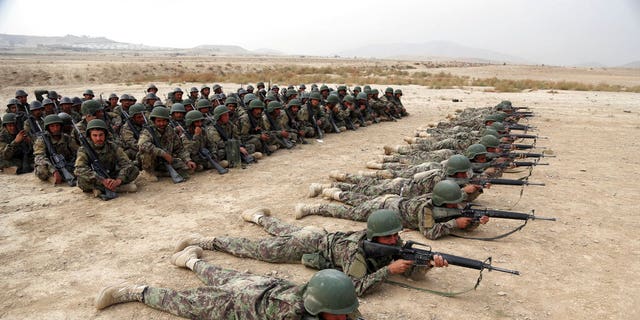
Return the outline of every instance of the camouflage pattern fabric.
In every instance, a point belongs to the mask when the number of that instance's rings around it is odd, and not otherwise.
[[[189,169],[185,162],[192,160],[188,150],[184,148],[182,141],[171,126],[167,126],[162,133],[153,125],[149,127],[154,131],[159,143],[161,147],[156,147],[150,132],[146,129],[142,131],[138,142],[140,162],[143,170],[158,171],[166,171],[165,166],[157,159],[167,152],[173,157],[173,163],[171,164],[183,177],[187,178]]]
[[[110,178],[115,179],[117,178],[122,180],[122,185],[127,184],[135,180],[139,172],[122,149],[113,142],[107,140],[102,148],[98,148],[88,139],[89,145],[93,148],[98,157],[100,163],[109,173]],[[90,159],[82,145],[78,150],[75,165],[75,175],[78,181],[78,187],[86,192],[91,192],[93,189],[104,190],[101,181],[102,180],[91,168],[91,164]]]
[[[139,150],[138,142],[139,136],[137,140],[134,133],[127,123],[121,128],[120,139],[120,143],[124,151],[128,155],[129,159],[133,161],[137,159],[137,157]],[[132,125],[138,132],[140,135],[144,131],[144,127],[136,125],[132,120]]]
[[[29,172],[33,170],[34,157],[31,145],[25,140],[18,144],[14,143],[16,135],[11,134],[3,127],[0,132],[0,168],[16,166],[19,172]],[[29,167],[23,168],[23,163]]]
[[[46,151],[46,146],[42,137],[38,137],[34,146],[35,166],[35,175],[41,180],[46,180],[53,175],[56,170],[52,163],[50,161],[50,154]],[[75,161],[76,154],[79,147],[71,137],[67,134],[63,134],[57,139],[49,134],[52,147],[55,149],[55,152],[63,156],[67,164],[69,171],[72,172]]]

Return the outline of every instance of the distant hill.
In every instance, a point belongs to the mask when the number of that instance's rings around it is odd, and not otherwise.
[[[633,61],[623,65],[622,65],[618,67],[625,68],[640,68],[640,60],[636,61]]]
[[[469,47],[446,41],[433,41],[424,43],[395,43],[371,45],[336,53],[341,56],[348,57],[354,56],[361,57],[386,58],[414,58],[428,59],[441,58],[461,60],[493,62],[494,63],[504,63],[502,62],[525,64],[532,64],[525,59],[493,51],[482,49]]]
[[[203,51],[228,54],[245,55],[251,54],[252,52],[239,46],[229,45],[201,45],[188,49],[184,50],[191,51]]]

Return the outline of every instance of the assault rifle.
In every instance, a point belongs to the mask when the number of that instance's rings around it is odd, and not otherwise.
[[[335,119],[335,115],[332,109],[330,108],[329,107],[327,111],[328,113],[328,118],[332,128],[334,131],[334,133],[339,133],[341,132],[337,125],[336,124]]]
[[[556,157],[553,155],[548,155],[541,153],[526,153],[508,152],[504,152],[502,153],[498,153],[499,157],[506,157],[512,159],[535,158],[554,157]]]
[[[500,144],[499,147],[500,149],[507,150],[524,150],[537,148],[538,149],[547,149],[544,147],[538,147],[534,145],[518,144]]]
[[[109,170],[105,169],[101,163],[95,151],[88,142],[86,138],[78,128],[74,122],[73,126],[76,131],[78,135],[78,139],[85,150],[89,158],[90,162],[90,166],[100,181],[112,178],[110,174]],[[110,200],[118,197],[117,193],[104,187],[104,194],[100,195],[101,199],[105,200]]]
[[[226,174],[229,170],[221,166],[217,161],[212,158],[211,153],[207,148],[203,147],[198,150],[199,155],[205,159],[217,170],[219,174]],[[193,136],[189,133],[187,129],[183,128],[179,123],[172,119],[170,119],[170,123],[174,128],[179,127],[183,133],[189,140],[193,140]],[[204,129],[202,129],[202,130],[204,134]]]
[[[481,185],[484,186],[488,184],[495,185],[508,185],[517,186],[530,185],[545,186],[545,184],[543,183],[529,182],[528,180],[510,179],[472,179],[468,182],[471,184]]]
[[[294,144],[289,140],[278,136],[280,130],[281,131],[282,130],[276,122],[271,116],[270,114],[266,113],[265,115],[271,127],[272,131],[268,132],[269,135],[276,140],[276,142],[287,149],[290,149],[294,147]]]
[[[158,157],[158,160],[164,165],[166,169],[169,173],[174,183],[180,183],[186,180],[174,169],[172,165],[167,162],[164,158]],[[153,128],[149,124],[144,114],[143,116],[145,123],[145,127],[152,137],[152,141],[155,146],[159,148],[162,148],[161,144],[160,144]]]
[[[49,132],[43,132],[41,136],[45,144],[47,154],[49,155],[49,159],[51,163],[55,168],[58,173],[62,175],[62,176],[69,186],[76,186],[76,177],[69,171],[67,167],[67,163],[63,155],[62,155],[55,150],[50,139],[51,138]]]
[[[548,139],[548,137],[540,136],[536,135],[522,134],[507,134],[504,136],[508,137],[522,139]]]
[[[556,218],[539,217],[534,215],[534,209],[531,214],[515,212],[505,211],[486,209],[474,209],[473,207],[478,205],[472,203],[468,203],[465,208],[461,209],[459,214],[452,215],[439,219],[435,219],[438,224],[444,222],[461,217],[466,217],[471,218],[475,221],[479,221],[482,216],[486,216],[492,218],[497,218],[517,220],[539,220],[556,221]]]
[[[536,130],[537,128],[532,126],[519,124],[509,124],[505,126],[510,130],[527,131],[532,130]]]
[[[317,140],[321,142],[322,142],[323,136],[323,132],[321,128],[319,126],[317,122],[316,116],[313,114],[311,114],[311,119],[312,121],[317,134]]]
[[[295,119],[295,115],[293,115],[289,108],[285,108],[285,112],[289,120],[289,125],[293,130],[293,132],[297,134],[298,140],[301,144],[307,144],[307,143],[304,139],[304,134],[300,134],[300,123],[296,120]]]
[[[472,269],[481,270],[486,269],[490,271],[497,271],[516,275],[520,275],[519,271],[492,266],[491,261],[491,257],[484,261],[476,260],[468,258],[442,253],[432,251],[431,247],[427,245],[412,241],[406,241],[403,246],[397,246],[387,245],[369,241],[370,240],[363,240],[363,249],[367,258],[373,258],[392,257],[395,259],[401,259],[413,261],[415,266],[429,266],[435,255],[441,255],[449,264]],[[413,246],[420,246],[426,249],[416,248]]]
[[[132,132],[134,136],[135,139],[138,140],[140,135],[140,133],[131,121],[131,119],[128,113],[128,112],[123,109],[122,108],[121,113],[122,115],[129,128]]]
[[[254,119],[253,115],[250,113],[248,115],[247,113],[248,119],[249,119],[251,128],[250,129],[250,133],[252,130],[254,134],[256,134],[261,135],[263,132],[263,128],[257,129],[258,127]],[[258,138],[261,143],[262,148],[264,152],[267,156],[269,156],[273,153],[269,149],[267,143],[259,137],[260,138]]]

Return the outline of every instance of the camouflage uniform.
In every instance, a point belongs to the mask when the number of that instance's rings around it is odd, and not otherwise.
[[[455,151],[448,149],[439,149],[441,150],[429,151],[418,151],[405,155],[394,154],[394,155],[385,156],[381,159],[383,160],[382,169],[399,170],[411,165],[418,165],[427,162],[441,162],[446,160],[456,153]]]
[[[98,150],[92,141],[88,139],[87,142],[93,149],[97,155],[99,162],[109,174],[109,178],[122,180],[122,185],[127,184],[135,180],[139,172],[121,148],[112,141],[106,140],[104,146]],[[95,189],[104,191],[104,187],[101,182],[101,178],[91,169],[91,161],[83,145],[78,150],[75,165],[75,174],[78,180],[77,185],[85,192],[90,192]]]
[[[166,168],[158,158],[162,156],[165,152],[170,154],[173,158],[172,166],[183,178],[188,178],[188,173],[189,169],[185,162],[191,161],[190,153],[183,145],[182,141],[171,126],[167,125],[164,132],[160,132],[154,125],[150,125],[147,130],[143,130],[138,141],[140,163],[143,170],[166,172]],[[155,144],[149,130],[153,130],[160,146],[159,148]]]
[[[305,137],[311,138],[317,135],[313,122],[312,118],[315,114],[316,120],[320,120],[324,123],[320,127],[321,129],[326,131],[327,127],[327,122],[325,118],[325,114],[320,105],[316,108],[311,106],[310,102],[306,102],[308,103],[300,107],[300,109],[297,114],[297,119],[300,124],[300,129],[305,132]]]
[[[33,171],[34,157],[31,144],[26,141],[26,137],[21,143],[17,144],[14,142],[16,135],[10,134],[4,127],[0,132],[0,168],[5,168],[14,166],[18,168],[17,173],[24,173]]]
[[[35,167],[35,174],[39,179],[44,181],[53,175],[56,169],[50,160],[50,154],[47,152],[45,143],[42,136],[36,140],[34,145]],[[75,161],[76,154],[79,146],[68,134],[63,134],[56,140],[53,136],[49,135],[52,147],[55,149],[55,152],[63,156],[70,172],[73,172],[73,164]]]
[[[295,144],[297,138],[297,134],[293,132],[293,130],[289,128],[287,123],[288,119],[285,112],[283,110],[279,116],[274,120],[269,113],[263,113],[263,122],[265,126],[265,131],[269,132],[270,138],[275,136],[283,140],[288,140]],[[288,137],[285,138],[282,134],[282,131],[288,131]],[[274,138],[273,141],[278,147],[284,147],[277,142]]]
[[[147,306],[185,318],[198,319],[299,319],[313,320],[318,318],[307,313],[304,307],[303,297],[307,284],[297,285],[288,281],[272,277],[260,276],[217,267],[200,260],[194,264],[193,271],[206,286],[198,288],[179,291],[165,288],[147,287],[143,294],[143,301]],[[359,315],[357,309],[353,314]],[[353,315],[348,319],[354,319]]]
[[[39,132],[44,129],[44,120],[42,117],[38,118],[32,117],[34,116],[29,115],[25,120],[23,126],[24,131],[26,132],[31,140],[31,141],[35,141],[37,140],[37,136],[33,134],[33,130],[35,130],[35,132]],[[36,123],[36,127],[32,130],[32,121],[28,118],[31,118]]]
[[[404,228],[416,230],[428,238],[433,240],[449,234],[458,227],[454,218],[446,221],[437,217],[459,213],[459,209],[449,209],[438,207],[436,212],[439,213],[434,217],[434,207],[431,200],[431,194],[425,194],[411,198],[402,197],[398,195],[384,195],[364,202],[356,206],[349,206],[331,203],[318,205],[312,214],[329,217],[359,221],[367,221],[368,216],[373,212],[379,209],[390,209],[398,212]],[[473,223],[464,230],[471,230],[477,227],[479,223]]]
[[[267,232],[275,237],[256,239],[225,237],[214,237],[211,243],[212,249],[229,253],[237,257],[254,259],[274,263],[301,263],[308,267],[319,269],[335,268],[342,270],[352,278],[358,297],[362,295],[368,290],[379,286],[390,274],[388,266],[392,258],[366,259],[361,248],[362,241],[366,239],[366,230],[354,232],[342,232],[328,233],[326,230],[312,227],[301,227],[288,224],[269,216],[264,216],[259,219],[259,223]]]
[[[199,136],[189,131],[188,135],[184,133],[180,136],[182,143],[184,147],[189,153],[192,160],[197,164],[198,168],[207,169],[213,169],[214,167],[209,161],[208,159],[200,155],[200,151],[203,147],[208,150],[213,160],[217,160],[217,148],[213,141],[209,140],[206,129],[202,127],[202,132]]]
[[[261,152],[268,152],[268,150],[264,150],[262,142],[260,138],[260,134],[255,129],[259,127],[264,131],[265,125],[262,117],[254,119],[250,112],[248,112],[239,117],[239,122],[238,131],[237,133],[241,140],[242,144],[247,145],[252,145],[254,150]],[[265,145],[273,144],[273,141],[268,141]],[[251,118],[252,119],[255,126],[255,128],[252,124]]]
[[[131,122],[131,126],[137,130],[137,137],[135,132],[130,128],[129,124],[125,124],[121,129],[120,139],[120,143],[125,153],[129,158],[130,160],[135,161],[137,158],[139,152],[139,148],[138,143],[140,136],[144,130],[144,126],[139,126],[132,121]]]
[[[478,139],[473,139],[473,137],[459,137],[457,138],[449,138],[442,140],[438,140],[432,139],[424,140],[419,143],[415,144],[399,146],[397,152],[402,155],[406,155],[411,154],[418,151],[431,151],[443,149],[449,149],[461,152],[465,150],[469,146],[474,143],[478,141]]]

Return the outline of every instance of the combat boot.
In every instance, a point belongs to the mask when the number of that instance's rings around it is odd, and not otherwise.
[[[147,182],[156,182],[158,181],[158,177],[156,173],[148,170],[142,170],[137,178],[138,179]]]
[[[309,190],[308,197],[312,198],[317,196],[322,193],[323,189],[330,188],[331,188],[331,184],[325,184],[315,183],[311,183],[309,187]]]
[[[375,161],[369,161],[368,163],[367,161],[366,167],[370,169],[375,169],[379,170],[383,169],[383,164],[379,162]]]
[[[398,146],[390,146],[386,145],[382,148],[384,148],[384,151],[385,155],[390,155],[398,152]]]
[[[347,174],[339,171],[337,170],[335,170],[330,172],[329,177],[337,181],[345,181],[347,178]]]
[[[174,248],[174,253],[180,252],[189,246],[197,246],[205,250],[215,250],[213,243],[216,238],[214,237],[202,237],[198,235],[192,235],[180,239]]]
[[[11,166],[9,167],[3,168],[2,171],[5,174],[12,175],[16,175],[18,171],[18,167],[16,166]]]
[[[403,140],[409,144],[412,144],[417,143],[418,139],[419,138],[413,137],[404,137],[404,139]]]
[[[417,136],[422,138],[426,138],[431,136],[428,132],[424,131],[420,132],[419,132]]]
[[[254,224],[260,224],[259,221],[262,217],[271,215],[270,210],[267,208],[257,208],[253,209],[249,209],[242,212],[241,215],[244,221],[256,223]]]
[[[389,170],[380,170],[375,172],[376,177],[383,179],[392,179],[394,178],[394,174]]]
[[[309,205],[301,204],[297,204],[295,207],[295,219],[301,219],[306,216],[316,214],[320,211],[321,205],[307,204]]]
[[[251,154],[254,159],[258,160],[263,158],[263,154],[260,152],[255,152]]]
[[[147,286],[141,285],[121,285],[119,286],[112,286],[103,288],[103,289],[97,297],[95,301],[95,307],[99,310],[115,304],[135,301],[139,302],[143,302],[143,293]]]
[[[340,196],[342,192],[342,190],[338,188],[327,188],[329,189],[324,189],[322,192],[323,197],[326,199],[331,200],[341,201]]]
[[[278,150],[278,146],[274,145],[271,145],[267,146],[267,148],[270,152],[274,152]]]
[[[196,260],[202,256],[203,250],[201,247],[195,246],[189,246],[179,252],[174,253],[170,259],[171,263],[176,266],[186,268],[189,260],[196,259]]]
[[[137,185],[133,182],[130,183],[121,185],[116,188],[116,192],[121,193],[127,192],[129,193],[133,193],[137,192]]]
[[[219,161],[220,166],[224,168],[228,168],[229,166],[229,162],[226,160],[223,160]]]

